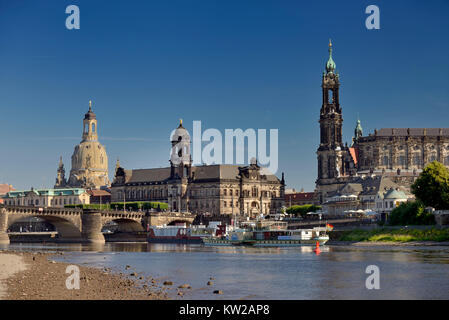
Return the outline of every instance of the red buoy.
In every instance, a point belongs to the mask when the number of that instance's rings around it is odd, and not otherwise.
[[[321,250],[320,251],[319,241],[317,241],[316,244],[316,248],[314,250],[316,254],[320,254]]]

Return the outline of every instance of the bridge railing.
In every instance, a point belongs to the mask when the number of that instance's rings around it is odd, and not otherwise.
[[[0,209],[4,208],[5,209],[10,212],[15,213],[29,213],[44,214],[60,212],[61,213],[75,213],[79,214],[83,212],[83,210],[78,208],[71,208],[40,206],[28,206],[10,205],[0,204]]]

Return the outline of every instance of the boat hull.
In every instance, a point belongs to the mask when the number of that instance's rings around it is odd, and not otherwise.
[[[290,247],[310,245],[314,245],[318,242],[323,245],[329,240],[325,238],[319,238],[321,239],[299,240],[247,240],[235,241],[223,239],[209,239],[203,241],[204,245],[209,246],[243,246],[266,247]]]

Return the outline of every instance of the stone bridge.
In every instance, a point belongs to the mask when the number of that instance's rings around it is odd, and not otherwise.
[[[5,244],[9,243],[9,237],[7,231],[14,223],[29,217],[38,217],[55,226],[58,233],[58,240],[62,242],[73,242],[104,243],[105,239],[101,231],[104,225],[111,221],[117,223],[119,232],[134,232],[145,231],[145,227],[148,226],[167,224],[178,222],[185,222],[191,224],[196,215],[185,213],[159,212],[109,211],[101,210],[73,208],[67,208],[20,206],[14,206],[0,205],[0,244]]]

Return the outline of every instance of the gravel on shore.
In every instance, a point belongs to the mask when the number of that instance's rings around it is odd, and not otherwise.
[[[80,272],[80,289],[67,289],[66,280],[72,273],[65,273],[69,264],[55,261],[48,259],[55,253],[22,252],[0,251],[0,299],[17,300],[145,300],[168,299],[166,288],[142,277],[134,279],[131,277],[96,268],[77,265]]]

